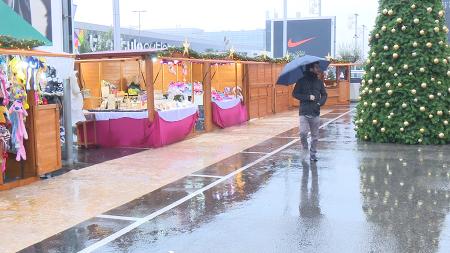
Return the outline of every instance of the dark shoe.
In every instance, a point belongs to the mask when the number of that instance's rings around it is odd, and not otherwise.
[[[313,155],[315,156],[310,156],[310,161],[315,162],[319,161],[318,160],[317,156]]]

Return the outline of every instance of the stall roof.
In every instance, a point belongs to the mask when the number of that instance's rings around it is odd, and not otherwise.
[[[127,58],[134,58],[146,56],[157,52],[161,50],[153,49],[149,49],[147,50],[138,50],[116,51],[106,51],[90,53],[82,54],[77,55],[76,58],[78,60],[87,60],[102,59],[106,59]]]
[[[119,60],[134,59],[150,55],[162,50],[128,50],[126,51],[108,51],[91,53],[81,54],[76,56],[76,60],[82,61],[89,60],[104,60],[108,59],[115,60]],[[228,60],[216,59],[200,59],[185,57],[158,57],[158,59],[170,60],[187,61],[193,62],[202,63],[206,62],[216,64],[214,63],[224,64],[231,63],[254,64],[267,64],[267,62],[243,61]]]
[[[13,49],[0,49],[0,55],[19,55],[26,56],[45,57],[50,57],[69,58],[75,58],[75,55],[71,54],[63,53],[54,53],[43,51],[37,50],[33,50]]]

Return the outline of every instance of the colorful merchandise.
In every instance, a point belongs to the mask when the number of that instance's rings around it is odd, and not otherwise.
[[[28,114],[24,108],[23,103],[19,100],[15,100],[9,110],[11,116],[12,128],[12,137],[13,135],[12,142],[13,146],[17,152],[16,159],[18,161],[22,160],[26,160],[26,152],[24,144],[24,139],[27,140],[28,138],[28,134],[25,125],[24,121]]]

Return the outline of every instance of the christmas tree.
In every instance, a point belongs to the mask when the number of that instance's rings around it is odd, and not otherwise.
[[[360,91],[361,96],[355,121],[358,139],[376,142],[386,142],[408,144],[445,144],[450,142],[450,131],[448,124],[450,111],[450,54],[447,37],[449,30],[445,25],[445,14],[441,0],[379,0],[379,15],[376,21],[376,25],[370,36],[370,43],[371,49],[365,68],[365,72]]]

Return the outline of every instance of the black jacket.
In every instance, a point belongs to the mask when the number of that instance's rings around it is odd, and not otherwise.
[[[325,104],[328,96],[323,82],[319,79],[312,73],[308,73],[296,83],[292,96],[300,101],[300,109],[299,114],[306,116],[320,116],[320,107]],[[315,100],[313,101],[310,100],[310,95],[315,95]]]

